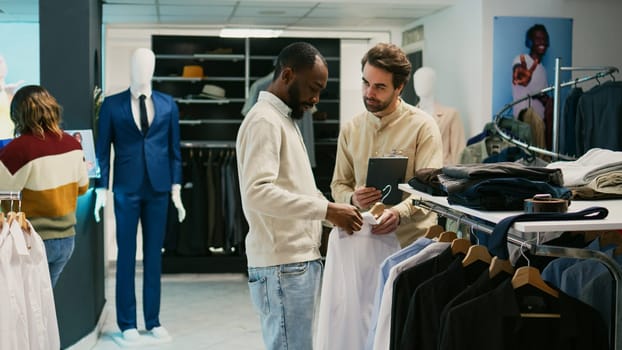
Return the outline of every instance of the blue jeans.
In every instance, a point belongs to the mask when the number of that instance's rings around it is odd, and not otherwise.
[[[323,267],[321,260],[304,262],[257,268],[248,267],[250,295],[253,304],[260,317],[263,339],[267,350],[312,350],[313,336],[321,286],[321,279]]]
[[[72,255],[75,244],[75,235],[70,237],[54,239],[48,239],[43,241],[45,246],[52,286],[54,287],[59,278],[62,271]]]

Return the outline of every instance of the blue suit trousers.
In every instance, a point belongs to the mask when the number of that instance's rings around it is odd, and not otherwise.
[[[137,241],[137,229],[139,218],[142,226],[143,248],[143,308],[145,324],[147,330],[160,326],[159,317],[161,293],[161,251],[165,234],[168,206],[168,192],[156,192],[145,176],[145,180],[138,193],[114,193],[114,206],[116,221],[116,238],[118,247],[116,277],[116,305],[117,323],[121,331],[137,327],[137,320],[135,289],[135,264]]]

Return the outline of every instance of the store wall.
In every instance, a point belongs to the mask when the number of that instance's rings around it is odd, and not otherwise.
[[[467,137],[478,133],[486,122],[490,121],[493,113],[492,108],[492,62],[493,18],[499,16],[561,17],[573,18],[572,65],[577,66],[611,65],[622,68],[622,46],[618,35],[622,32],[622,22],[619,17],[622,12],[622,2],[617,0],[596,0],[592,1],[572,0],[550,0],[545,2],[537,0],[527,0],[519,2],[512,0],[461,0],[454,6],[415,22],[405,27],[407,29],[423,24],[425,32],[425,41],[423,55],[423,63],[436,69],[438,77],[437,95],[439,102],[456,107],[461,113]],[[575,76],[586,74],[579,72]]]

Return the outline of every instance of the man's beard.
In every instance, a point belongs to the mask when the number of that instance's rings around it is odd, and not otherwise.
[[[384,101],[379,100],[375,99],[369,99],[373,101],[373,103],[372,104],[368,103],[368,99],[363,97],[363,101],[366,108],[369,112],[374,113],[383,111],[388,108],[391,103],[393,99],[393,94],[390,98]]]
[[[306,103],[300,102],[300,91],[297,84],[295,83],[289,87],[288,92],[290,102],[288,106],[292,109],[291,116],[292,119],[299,120],[303,118],[305,111],[303,107],[308,104],[311,109],[313,106]]]

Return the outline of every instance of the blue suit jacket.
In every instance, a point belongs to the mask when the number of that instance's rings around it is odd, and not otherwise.
[[[107,188],[109,183],[110,163],[110,145],[114,145],[114,165],[113,192],[137,193],[145,180],[149,179],[155,191],[164,192],[170,192],[172,184],[180,184],[182,179],[178,108],[171,96],[156,91],[152,91],[152,100],[154,104],[155,115],[145,138],[134,121],[131,109],[131,95],[129,89],[120,93],[106,97],[102,104],[99,115],[96,146],[96,152],[101,171],[101,177],[96,180],[95,186],[99,188]]]

